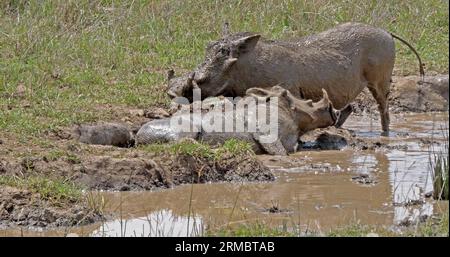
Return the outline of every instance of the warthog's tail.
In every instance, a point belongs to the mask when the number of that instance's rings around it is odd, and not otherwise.
[[[419,55],[413,46],[410,45],[407,41],[392,33],[390,33],[393,38],[397,39],[406,45],[413,51],[417,58],[419,62],[419,68],[420,74],[422,77],[423,78],[425,76],[424,65]]]

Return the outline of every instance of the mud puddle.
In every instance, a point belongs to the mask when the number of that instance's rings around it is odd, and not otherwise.
[[[415,114],[391,115],[391,133],[389,137],[380,137],[379,122],[367,116],[352,116],[343,128],[353,131],[357,137],[386,146],[368,150],[357,150],[348,146],[340,150],[302,151],[287,157],[277,156],[257,156],[276,173],[276,182],[258,183],[222,183],[183,185],[171,189],[142,192],[130,192],[102,193],[107,203],[108,210],[114,212],[116,219],[111,221],[61,230],[0,230],[0,235],[21,236],[19,235],[52,236],[71,235],[92,236],[201,236],[209,229],[215,229],[252,222],[257,222],[275,226],[283,226],[308,231],[326,232],[330,229],[357,222],[370,225],[402,226],[436,213],[448,211],[448,202],[436,202],[424,196],[432,190],[429,163],[430,151],[439,151],[446,146],[444,135],[448,135],[448,113],[437,113],[433,114]]]

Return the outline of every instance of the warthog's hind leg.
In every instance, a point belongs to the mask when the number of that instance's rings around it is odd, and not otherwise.
[[[388,136],[389,134],[389,126],[390,122],[389,111],[388,98],[390,83],[390,78],[389,80],[382,82],[378,83],[375,87],[370,84],[368,88],[377,102],[381,120],[382,134],[384,136]]]

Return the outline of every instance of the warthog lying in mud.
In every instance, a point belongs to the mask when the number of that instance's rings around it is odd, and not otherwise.
[[[228,35],[217,41],[210,43],[206,49],[206,59],[195,71],[180,78],[170,80],[173,76],[169,76],[169,85],[168,94],[172,97],[183,96],[188,98],[192,96],[192,88],[198,85],[201,90],[202,98],[213,96],[243,96],[247,89],[254,87],[266,88],[282,83],[283,87],[289,90],[294,96],[306,99],[319,100],[322,94],[322,89],[326,89],[335,108],[340,109],[352,102],[361,92],[367,86],[378,103],[383,133],[387,134],[389,130],[389,115],[387,97],[389,93],[392,73],[395,59],[395,51],[394,38],[398,39],[410,47],[419,59],[420,71],[423,76],[423,68],[419,55],[406,41],[382,29],[359,23],[346,23],[318,34],[305,37],[293,42],[285,42],[261,39],[260,35],[246,32]],[[346,117],[338,123],[343,124]]]
[[[238,122],[243,122],[245,127],[244,131],[238,131],[232,128],[231,132],[219,132],[207,130],[205,126],[209,126],[210,120],[200,113],[186,113],[172,117],[177,117],[177,121],[182,120],[187,121],[188,127],[195,126],[197,130],[193,132],[182,132],[173,127],[170,118],[151,121],[142,126],[136,135],[136,144],[142,144],[175,141],[185,138],[190,138],[212,144],[219,144],[223,143],[228,139],[235,138],[247,141],[251,143],[254,151],[257,153],[267,153],[275,155],[284,155],[297,151],[298,137],[307,132],[316,128],[322,128],[334,125],[340,116],[340,111],[334,109],[332,102],[329,99],[326,90],[323,90],[323,98],[316,102],[309,100],[302,100],[294,96],[287,90],[279,86],[275,86],[269,89],[253,88],[247,90],[246,96],[240,100],[244,102],[231,103],[231,110],[219,108],[208,111],[209,118],[215,115],[221,120],[228,122],[233,121],[231,127],[236,126]],[[256,109],[251,109],[248,104],[252,101],[268,103],[264,108],[274,104],[278,109],[278,119],[274,121],[277,127],[274,141],[261,140],[268,135],[267,130],[261,129],[261,124],[257,123],[253,132],[249,130],[249,123],[255,122],[257,115],[260,115],[260,109],[256,114]],[[265,115],[273,115],[272,109],[267,108]],[[199,122],[193,122],[195,118],[200,118]]]
[[[110,123],[104,123],[100,124],[96,124],[88,125],[85,124],[76,126],[73,132],[75,138],[79,141],[83,143],[101,145],[111,145],[121,147],[128,147],[133,145],[134,141],[132,137],[132,134],[126,126],[120,124]]]

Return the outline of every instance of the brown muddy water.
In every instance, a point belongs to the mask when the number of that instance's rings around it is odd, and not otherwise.
[[[275,172],[276,181],[268,183],[223,183],[184,185],[171,189],[148,192],[107,192],[101,193],[107,201],[107,211],[114,211],[115,219],[87,226],[54,230],[38,230],[12,229],[0,231],[0,235],[9,236],[31,235],[38,236],[61,236],[70,233],[74,235],[89,236],[201,236],[209,229],[216,229],[245,223],[258,222],[273,226],[282,226],[303,231],[327,232],[329,229],[358,222],[369,225],[388,226],[403,224],[435,213],[448,211],[448,202],[438,202],[424,198],[424,194],[432,191],[429,162],[430,151],[439,151],[448,146],[445,142],[448,129],[448,113],[436,113],[434,114],[415,114],[395,115],[391,117],[391,133],[389,137],[380,137],[379,122],[368,117],[350,117],[344,128],[352,130],[361,138],[387,145],[373,150],[356,150],[348,147],[341,150],[317,151],[301,151],[287,157],[279,156],[258,156],[261,160]]]

